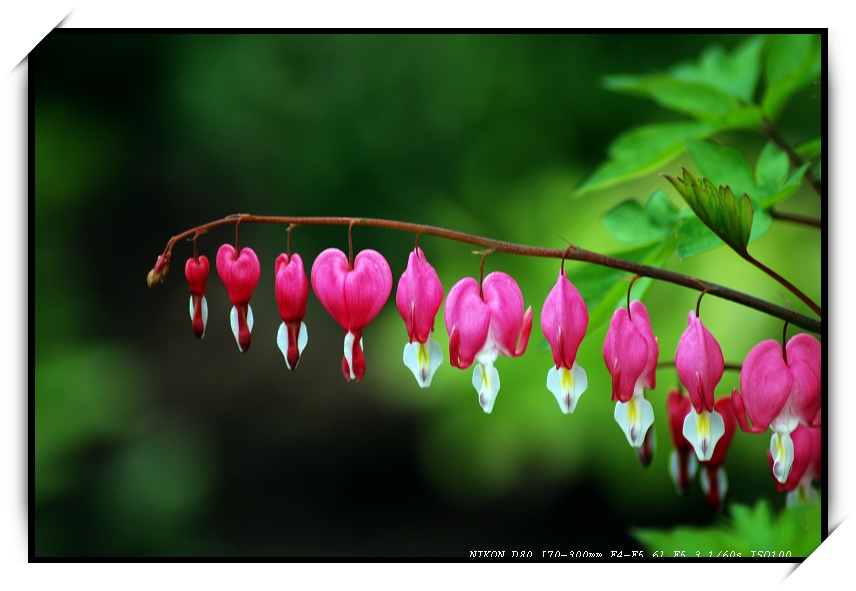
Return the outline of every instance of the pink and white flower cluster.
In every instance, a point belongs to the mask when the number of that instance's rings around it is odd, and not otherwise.
[[[667,410],[674,449],[670,471],[679,492],[686,492],[700,464],[702,468],[702,484],[711,506],[720,509],[727,486],[722,464],[738,423],[742,430],[756,434],[773,429],[769,453],[771,470],[780,489],[807,497],[811,481],[820,475],[818,432],[821,421],[821,346],[817,339],[804,333],[792,337],[784,349],[777,341],[767,340],[754,347],[745,358],[740,375],[740,389],[727,396],[714,398],[725,368],[722,348],[694,311],[690,311],[674,357],[675,370],[688,396],[675,388],[667,397]],[[318,300],[344,331],[342,371],[347,381],[361,381],[366,369],[362,334],[386,304],[394,282],[389,264],[379,252],[367,248],[351,259],[343,251],[330,247],[317,255],[308,282],[300,254],[280,254],[275,261],[275,289],[281,324],[276,338],[287,367],[294,370],[309,340],[304,320],[310,284]],[[460,370],[474,366],[472,383],[483,411],[491,414],[501,385],[495,365],[500,357],[520,357],[527,349],[533,322],[532,306],[526,308],[518,282],[504,272],[492,272],[481,281],[468,276],[454,284],[445,297],[444,321],[449,337],[449,362]],[[652,458],[654,409],[644,392],[655,388],[659,348],[646,307],[636,299],[614,313],[602,347],[603,360],[611,376],[615,420],[646,466]],[[576,357],[590,322],[584,299],[562,269],[544,302],[539,323],[552,352],[553,364],[548,370],[546,384],[564,414],[573,413],[589,382]],[[408,331],[402,359],[422,389],[429,387],[442,361],[441,347],[433,338],[435,319],[444,301],[444,287],[422,249],[415,247],[396,288],[395,303]],[[259,259],[252,249],[221,245],[215,265],[232,304],[231,327],[240,352],[249,350],[254,316],[249,302],[261,276]],[[208,307],[204,292],[210,264],[205,256],[193,257],[186,262],[185,274],[190,286],[191,329],[199,339],[206,334]]]

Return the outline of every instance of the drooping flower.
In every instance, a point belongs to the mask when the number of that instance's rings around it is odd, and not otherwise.
[[[542,330],[551,347],[555,366],[549,369],[547,379],[547,387],[554,395],[563,413],[568,414],[573,412],[579,397],[587,388],[587,376],[585,371],[576,361],[577,352],[587,329],[589,317],[585,302],[576,287],[567,279],[564,269],[561,269],[556,283],[547,296],[541,316]]]
[[[532,326],[532,310],[530,306],[524,313],[524,302],[519,286],[513,278],[503,272],[494,272],[485,277],[480,290],[477,280],[465,277],[452,287],[447,297],[444,313],[445,324],[450,336],[450,364],[461,369],[468,369],[476,360],[472,383],[479,396],[479,402],[485,413],[491,413],[500,386],[499,375],[493,365],[499,355],[517,357],[525,352]]]
[[[771,441],[770,449],[774,459],[773,474],[780,483],[786,483],[794,458],[794,446],[790,433],[800,424],[809,427],[818,427],[821,421],[821,347],[819,341],[810,335],[800,333],[789,339],[783,354],[781,345],[775,340],[767,340],[760,343],[751,350],[744,361],[740,377],[740,392],[734,390],[732,401],[738,422],[744,431],[760,434],[770,428],[774,431]]]
[[[666,402],[671,436],[674,448],[670,457],[670,474],[679,494],[686,494],[698,467],[698,462],[691,443],[687,441],[682,432],[685,419],[692,409],[692,404],[690,398],[682,394],[678,388],[674,388],[668,393]]]
[[[723,433],[716,445],[712,455],[709,460],[701,462],[702,469],[700,476],[701,484],[707,498],[709,506],[715,511],[721,511],[724,503],[724,498],[728,485],[725,471],[722,466],[736,430],[736,417],[734,413],[730,396],[724,396],[719,398],[714,402],[713,407],[723,420]]]
[[[369,249],[357,253],[352,266],[342,250],[328,248],[317,256],[312,267],[310,277],[313,290],[324,307],[346,332],[342,370],[346,379],[360,381],[365,373],[365,360],[363,352],[363,330],[378,314],[390,295],[392,286],[392,275],[388,263],[379,252]]]
[[[657,339],[653,334],[647,309],[641,301],[635,300],[630,303],[629,310],[623,307],[616,310],[611,321],[603,346],[603,358],[612,377],[612,400],[616,402],[614,418],[624,432],[630,445],[638,449],[644,444],[646,435],[654,420],[653,408],[644,395],[644,388],[653,389],[656,385],[656,367],[659,351]]]
[[[300,356],[308,341],[308,332],[303,319],[305,315],[308,292],[308,283],[301,257],[297,253],[290,256],[284,253],[279,255],[275,262],[275,293],[280,315],[283,321],[279,328],[277,336],[277,344],[283,354],[288,369],[293,370],[299,361]]]
[[[819,427],[808,427],[799,424],[791,434],[794,450],[794,458],[791,470],[784,484],[775,479],[775,485],[778,491],[788,493],[786,500],[786,506],[790,507],[800,503],[813,500],[817,495],[817,490],[811,485],[814,479],[820,479],[822,474],[822,452],[821,431]],[[773,453],[768,450],[767,457],[772,471],[774,462]]]
[[[718,440],[723,436],[725,427],[722,416],[714,410],[714,391],[724,372],[724,361],[721,348],[715,338],[696,315],[695,310],[688,313],[688,325],[679,342],[675,357],[675,366],[681,383],[687,388],[693,407],[686,418],[683,427],[683,434],[692,445],[699,461],[710,461]]]
[[[233,305],[230,316],[232,330],[241,353],[247,351],[250,345],[250,338],[253,325],[253,314],[249,303],[252,294],[260,278],[261,272],[260,264],[256,254],[251,248],[243,247],[238,255],[234,246],[228,244],[223,244],[218,251],[216,262],[217,271],[226,288],[230,301]]]
[[[404,346],[403,362],[413,373],[420,387],[425,388],[429,387],[435,372],[442,362],[442,355],[440,347],[431,337],[434,327],[435,318],[444,297],[443,287],[435,270],[428,262],[422,250],[417,247],[409,255],[408,264],[399,281],[396,293],[396,303],[398,310],[406,325],[409,342]]]
[[[207,327],[208,311],[207,301],[205,297],[206,283],[210,268],[209,261],[205,255],[201,255],[196,259],[191,257],[187,261],[185,267],[185,274],[190,286],[190,302],[189,307],[192,329],[197,338],[203,338]]]

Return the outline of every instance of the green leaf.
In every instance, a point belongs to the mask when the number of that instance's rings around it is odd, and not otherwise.
[[[723,241],[696,216],[690,207],[688,207],[681,211],[677,233],[678,242],[677,253],[680,259],[684,260],[692,256],[705,252],[722,245]],[[749,244],[754,242],[768,231],[772,223],[772,218],[768,212],[760,209],[755,209],[751,232],[749,239]]]
[[[796,146],[795,149],[796,153],[805,159],[810,159],[818,157],[822,154],[822,138],[815,138],[815,139],[804,142]]]
[[[764,44],[764,38],[760,36],[753,36],[739,45],[730,55],[722,47],[715,45],[705,48],[696,64],[679,65],[671,71],[674,76],[682,80],[707,84],[749,103],[753,99],[761,70],[761,54]]]
[[[719,46],[712,46],[704,50],[696,63],[679,64],[666,73],[650,75],[615,75],[604,78],[605,87],[612,90],[633,94],[648,98],[669,109],[690,115],[699,120],[713,125],[720,129],[735,128],[754,128],[759,126],[762,120],[760,108],[752,103],[761,70],[761,53],[764,43],[763,38],[755,36],[746,41],[729,54]]]
[[[638,245],[662,242],[674,232],[677,218],[678,209],[672,204],[664,191],[657,189],[652,193],[644,207],[634,199],[623,202],[604,214],[603,221],[611,235],[620,241],[630,245]]]
[[[615,310],[626,302],[630,274],[610,268],[591,264],[582,267],[573,273],[569,273],[569,278],[586,301],[589,311],[589,332],[610,320]],[[656,244],[617,253],[610,256],[662,268],[674,252],[677,242],[676,238],[671,238],[661,244]],[[632,298],[641,300],[653,284],[653,279],[643,277],[634,282],[631,294]]]
[[[667,74],[648,76],[613,76],[605,78],[604,83],[607,89],[639,95],[648,98],[669,109],[701,118],[707,116],[715,115],[738,109],[741,105],[739,98],[703,82],[682,80]]]
[[[821,523],[820,501],[816,500],[810,503],[798,505],[784,510],[777,516],[773,513],[766,501],[760,501],[753,508],[733,503],[730,507],[730,518],[721,517],[717,524],[708,527],[682,526],[668,530],[646,529],[635,529],[631,534],[650,552],[663,552],[665,556],[672,556],[675,550],[684,552],[685,557],[718,558],[723,551],[728,553],[726,557],[765,558],[807,557],[820,545]]]
[[[819,78],[821,74],[821,51],[820,36],[813,34],[790,34],[786,35],[775,35],[771,39],[765,67],[766,88],[762,101],[762,111],[769,120],[777,119],[787,101],[797,92],[807,86],[811,81]]]
[[[755,176],[756,186],[761,188],[768,194],[772,194],[776,192],[786,180],[789,168],[789,160],[787,154],[776,146],[774,142],[768,142],[762,149],[759,155],[756,163]]]
[[[765,211],[780,201],[788,197],[800,187],[803,178],[811,163],[806,161],[802,166],[792,172],[786,181],[773,193],[763,198],[758,205],[758,210]]]
[[[746,194],[737,200],[729,187],[715,187],[709,179],[703,177],[698,179],[683,168],[683,178],[666,177],[684,198],[699,219],[727,244],[740,253],[745,253],[750,237],[754,213],[751,201]]]
[[[615,139],[608,148],[609,160],[595,171],[578,189],[577,194],[582,195],[623,183],[653,172],[683,152],[687,140],[705,137],[716,131],[715,127],[707,124],[691,121],[681,121],[638,127],[622,134]]]
[[[755,175],[746,157],[741,151],[729,146],[725,146],[709,140],[687,141],[687,149],[700,174],[711,181],[715,185],[729,186],[735,194],[741,195],[745,193],[751,197],[759,191],[755,181]]]
[[[723,241],[711,230],[694,214],[690,208],[685,209],[692,215],[681,219],[677,232],[678,241],[677,252],[680,259],[684,260],[690,257],[707,251],[722,245]]]

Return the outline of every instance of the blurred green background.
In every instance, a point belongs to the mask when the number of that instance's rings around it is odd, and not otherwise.
[[[306,317],[310,341],[295,372],[289,372],[275,343],[279,324],[272,262],[287,247],[285,226],[242,225],[241,244],[254,247],[262,262],[262,278],[252,300],[255,319],[252,349],[240,355],[228,325],[230,303],[213,267],[208,283],[209,325],[202,342],[191,334],[184,262],[193,252],[189,242],[176,245],[167,283],[149,290],[144,279],[171,235],[232,213],[377,217],[419,222],[538,246],[563,247],[563,239],[605,253],[623,248],[605,232],[600,215],[627,198],[645,199],[657,187],[680,199],[659,174],[580,199],[573,190],[604,160],[609,141],[628,128],[673,117],[651,102],[606,91],[599,82],[606,74],[654,72],[695,56],[712,42],[732,49],[743,35],[356,35],[70,34],[59,31],[48,35],[29,57],[35,140],[35,555],[42,556],[464,556],[475,549],[598,551],[639,549],[629,530],[715,522],[697,481],[689,496],[677,497],[667,471],[670,443],[665,416],[665,393],[678,381],[673,370],[661,370],[653,393],[657,447],[652,466],[643,468],[614,420],[609,377],[600,354],[606,326],[592,327],[580,349],[579,363],[588,371],[589,387],[572,415],[564,416],[544,384],[552,357],[540,329],[540,309],[558,273],[558,262],[491,255],[484,271],[505,270],[517,279],[536,316],[529,348],[523,357],[496,362],[503,383],[492,415],[482,413],[470,375],[443,362],[429,390],[421,390],[400,358],[408,335],[391,299],[364,334],[367,372],[361,383],[346,383],[341,372],[342,331],[311,293]],[[818,300],[821,295],[821,252],[816,230],[779,223],[750,250]],[[770,439],[738,432],[725,465],[730,485],[726,501],[752,504],[763,497],[782,508],[765,456]],[[756,341],[781,335],[780,321],[708,296],[702,317],[721,343],[726,361],[740,362]],[[783,303],[780,286],[721,248],[667,267]],[[663,360],[671,359],[698,293],[655,282],[647,301]],[[447,290],[462,276],[478,276],[479,259],[469,247],[424,236],[418,240]],[[794,144],[818,135],[821,106],[815,92],[798,95],[784,114],[778,131]],[[397,284],[414,236],[382,229],[355,228],[354,249],[375,248],[387,256]],[[346,227],[301,227],[292,232],[292,246],[307,266],[326,247],[348,248]],[[235,240],[230,227],[200,237],[199,250],[213,262],[219,244]],[[802,188],[782,209],[817,215],[817,197]],[[756,156],[764,139],[737,133],[715,138]],[[440,310],[435,335],[448,359],[448,339]],[[720,394],[738,385],[738,373],[726,371]],[[684,157],[661,171],[677,175]]]

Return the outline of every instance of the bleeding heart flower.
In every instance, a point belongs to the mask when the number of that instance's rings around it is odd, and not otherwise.
[[[278,331],[277,338],[277,344],[283,354],[288,369],[292,370],[296,368],[300,356],[308,341],[308,332],[303,319],[305,315],[308,293],[308,283],[300,255],[294,254],[290,257],[284,253],[279,255],[275,262],[275,292],[280,315],[283,321]]]
[[[477,361],[472,383],[479,395],[479,402],[486,414],[491,412],[500,386],[499,375],[493,365],[499,355],[517,357],[525,352],[532,326],[532,310],[530,306],[524,313],[524,302],[519,286],[513,278],[503,272],[494,272],[485,277],[481,289],[475,278],[464,278],[452,287],[447,297],[444,315],[445,324],[450,336],[450,362],[454,366],[464,370]]]
[[[725,471],[722,467],[727,453],[736,431],[736,417],[734,413],[730,395],[717,398],[713,405],[714,411],[723,419],[723,433],[716,444],[714,452],[709,460],[701,462],[702,468],[700,478],[702,487],[705,493],[710,507],[715,511],[721,511],[724,503],[724,498],[728,485]]]
[[[815,428],[798,425],[791,434],[794,451],[794,458],[791,470],[784,484],[775,479],[775,485],[778,491],[788,493],[786,500],[786,506],[790,507],[803,502],[809,502],[817,496],[817,492],[811,484],[814,479],[820,479],[822,474],[822,451],[821,428]],[[768,451],[768,460],[772,471],[774,466],[774,458],[772,452]]]
[[[443,361],[440,347],[431,337],[434,327],[435,318],[444,297],[443,287],[435,270],[427,261],[422,250],[417,247],[410,253],[407,267],[399,281],[396,294],[396,303],[398,310],[406,325],[409,341],[405,346],[403,357],[404,364],[412,371],[420,387],[425,388],[429,387],[434,374]]]
[[[586,372],[576,361],[577,352],[587,329],[589,317],[585,302],[577,289],[566,277],[564,269],[561,269],[556,283],[548,294],[541,315],[542,330],[551,347],[555,366],[548,371],[547,387],[554,395],[563,413],[568,414],[573,412],[580,395],[586,390],[588,384]]]
[[[210,268],[209,262],[206,256],[202,255],[198,259],[192,258],[188,259],[185,266],[185,274],[190,286],[190,301],[189,308],[193,331],[197,338],[203,338],[207,327],[208,311],[207,301],[205,297],[206,283]]]
[[[682,431],[685,419],[692,409],[692,404],[690,398],[682,394],[678,388],[673,388],[667,396],[667,410],[669,421],[670,432],[674,448],[670,458],[670,474],[679,494],[686,494],[698,467],[698,462],[691,443],[685,438]]]
[[[216,262],[217,271],[226,288],[230,301],[233,305],[230,317],[232,330],[241,353],[247,351],[250,345],[250,337],[253,324],[252,310],[249,304],[252,294],[260,278],[261,272],[260,264],[256,254],[251,248],[245,247],[238,254],[233,246],[229,244],[223,244],[218,251]]]
[[[723,436],[725,428],[722,416],[714,410],[714,391],[724,372],[724,361],[720,345],[696,315],[695,310],[688,313],[688,325],[679,342],[675,357],[675,366],[681,383],[687,388],[693,407],[686,417],[683,428],[683,434],[692,445],[699,460],[703,462],[711,460],[718,440]]]
[[[767,340],[760,343],[751,350],[744,361],[740,377],[740,393],[735,389],[731,399],[741,430],[759,434],[771,427],[774,431],[769,448],[774,458],[773,474],[780,483],[786,483],[794,457],[794,444],[789,434],[800,424],[809,427],[819,427],[821,422],[821,347],[819,341],[810,335],[800,333],[789,339],[783,354],[781,345],[775,340]]]
[[[362,336],[363,330],[378,314],[390,295],[392,286],[392,275],[388,263],[380,253],[369,249],[362,251],[356,255],[352,266],[344,252],[334,248],[329,248],[319,254],[312,266],[310,277],[313,290],[324,307],[346,332],[342,368],[345,379],[360,381],[365,371]]]
[[[647,309],[641,301],[635,300],[630,303],[629,310],[623,307],[616,310],[611,321],[603,346],[603,358],[612,377],[612,398],[616,403],[614,418],[624,432],[630,445],[638,449],[645,443],[646,435],[654,420],[653,408],[644,395],[644,388],[653,389],[656,385],[656,367],[659,351],[657,339],[653,334]]]

